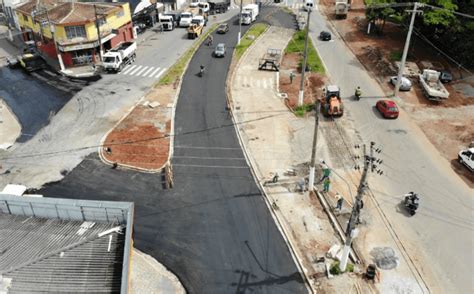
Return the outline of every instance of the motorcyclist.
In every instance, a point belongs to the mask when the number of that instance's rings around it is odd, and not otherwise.
[[[361,99],[360,98],[362,94],[360,87],[359,85],[355,90],[355,96],[357,99]]]
[[[202,76],[204,72],[205,68],[204,65],[201,64],[200,67],[200,76]]]
[[[211,46],[213,42],[213,38],[212,35],[209,35],[208,38],[208,46]]]

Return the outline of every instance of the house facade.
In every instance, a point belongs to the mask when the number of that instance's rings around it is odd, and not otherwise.
[[[19,6],[15,9],[24,41],[34,41],[39,52],[44,56],[58,60],[61,69],[99,62],[99,51],[101,47],[103,52],[112,48],[122,42],[132,41],[134,36],[129,5],[128,3],[78,2],[64,2],[56,0],[35,0]]]

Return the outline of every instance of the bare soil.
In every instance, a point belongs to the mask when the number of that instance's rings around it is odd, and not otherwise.
[[[108,135],[104,143],[103,157],[110,162],[134,168],[150,170],[156,170],[162,168],[167,162],[169,157],[171,122],[171,114],[172,108],[168,107],[173,100],[176,91],[171,84],[167,86],[161,86],[152,90],[147,95]],[[157,101],[160,104],[154,107],[149,105]]]
[[[421,61],[428,61],[450,70],[455,80],[451,84],[444,84],[450,93],[449,100],[439,103],[430,101],[423,95],[417,78],[411,78],[414,86],[411,91],[399,93],[404,102],[401,106],[414,119],[431,142],[447,160],[451,161],[453,169],[468,183],[474,184],[474,176],[465,169],[456,164],[457,153],[474,140],[474,114],[472,110],[474,105],[474,97],[465,97],[462,92],[456,91],[453,86],[457,83],[469,84],[474,87],[473,80],[462,79],[469,75],[462,72],[426,43],[413,34],[407,61],[415,62],[421,70],[422,68]],[[336,20],[333,12],[334,0],[321,0],[321,8],[348,46],[370,73],[379,83],[387,95],[393,95],[393,86],[388,82],[390,76],[396,74],[396,68],[390,59],[390,54],[397,51],[402,52],[407,33],[394,23],[386,23],[383,35],[372,34],[367,35],[367,24],[364,10],[352,9],[349,13],[346,20]],[[363,7],[363,0],[352,0],[353,7]],[[444,116],[446,108],[452,113],[448,117]]]
[[[301,53],[285,53],[282,60],[280,68],[280,92],[288,94],[288,106],[293,109],[294,109],[297,104],[301,80],[301,71],[297,65],[302,57]],[[304,104],[309,104],[314,103],[316,99],[322,95],[322,88],[326,81],[326,77],[318,73],[305,72],[304,97]],[[291,83],[290,76],[291,71],[295,74],[295,77]]]

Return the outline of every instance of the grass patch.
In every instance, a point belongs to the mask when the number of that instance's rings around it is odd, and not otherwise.
[[[313,104],[305,104],[301,106],[297,106],[294,111],[296,116],[301,117],[303,117],[304,116],[306,112],[310,112],[313,108]]]
[[[218,24],[213,24],[209,30],[205,33],[201,35],[191,48],[188,49],[178,60],[174,65],[170,67],[166,73],[155,86],[164,85],[168,85],[174,83],[182,75],[185,68],[189,61],[193,56],[195,51],[208,36],[210,34],[215,30]]]
[[[301,53],[301,59],[299,63],[300,68],[302,67],[304,50],[305,38],[306,30],[296,32],[295,33],[285,49],[285,53]],[[308,40],[308,46],[307,65],[312,73],[313,72],[324,74],[325,71],[320,58],[311,41],[312,40]]]
[[[333,263],[330,268],[330,273],[333,275],[338,275],[342,273],[344,273],[340,270],[339,265],[339,261],[337,261]],[[354,270],[354,265],[350,263],[347,263],[346,270],[345,272],[353,272]]]
[[[390,62],[391,61],[400,61],[402,58],[402,52],[400,51],[391,51],[389,55]]]
[[[237,59],[241,59],[240,58],[247,49],[254,41],[256,39],[267,29],[268,25],[260,23],[253,25],[244,35],[241,40],[240,44],[236,46],[235,51]],[[251,39],[247,37],[251,35],[255,38],[253,38]]]

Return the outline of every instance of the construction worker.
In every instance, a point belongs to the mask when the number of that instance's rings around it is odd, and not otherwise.
[[[359,100],[362,94],[360,86],[358,86],[355,91],[355,96],[357,100]]]
[[[336,199],[336,209],[340,210],[338,211],[342,210],[343,199],[341,195],[337,192],[336,193],[335,197]]]
[[[325,179],[323,183],[323,191],[325,192],[329,192],[330,184],[331,182],[329,177],[325,178]]]

